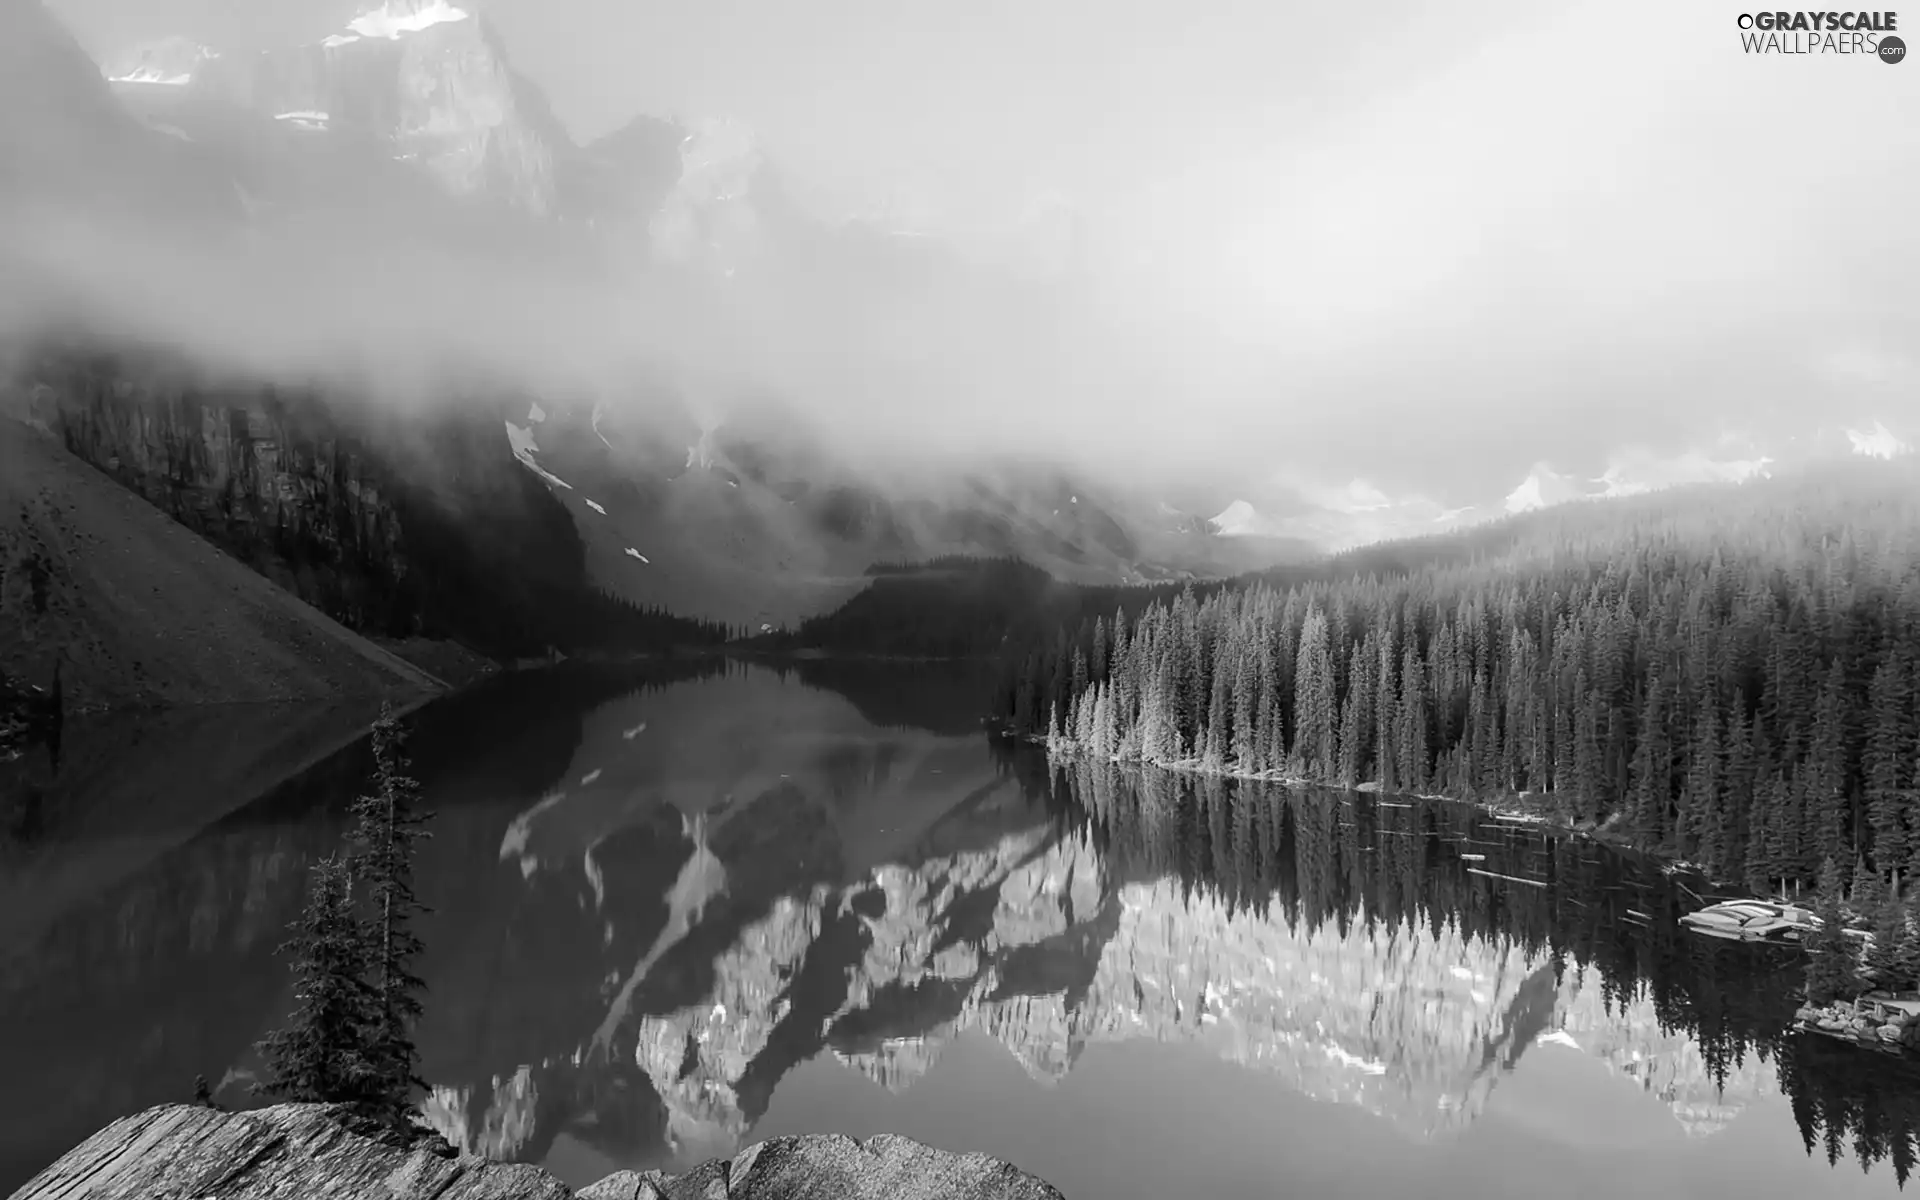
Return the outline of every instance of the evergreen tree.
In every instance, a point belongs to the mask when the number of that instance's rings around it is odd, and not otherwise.
[[[1811,937],[1806,988],[1808,1001],[1821,1005],[1853,996],[1857,986],[1856,955],[1851,940],[1846,937],[1842,876],[1838,865],[1830,857],[1822,863],[1816,909],[1822,925]]]
[[[1223,583],[1096,593],[1078,604],[1083,623],[1018,646],[1025,667],[1003,692],[1016,733],[1040,734],[1056,703],[1070,741],[1083,742],[1081,697],[1108,683],[1114,746],[1122,759],[1256,776],[1285,771],[1325,782],[1376,780],[1382,787],[1486,797],[1518,788],[1550,794],[1558,813],[1578,823],[1604,823],[1651,847],[1688,857],[1720,879],[1749,879],[1756,890],[1801,894],[1827,857],[1894,880],[1920,849],[1920,670],[1920,488],[1892,473],[1874,485],[1801,493],[1785,481],[1721,496],[1555,511],[1457,542],[1407,544],[1358,553],[1297,573]]]
[[[317,861],[310,871],[307,898],[291,937],[279,950],[292,961],[294,1007],[287,1025],[267,1035],[257,1047],[265,1062],[265,1075],[253,1090],[278,1099],[299,1102],[363,1102],[378,1095],[383,1083],[382,1054],[375,1041],[380,1016],[376,992],[364,981],[370,940],[354,909],[347,863],[337,854]]]
[[[1874,914],[1873,939],[1868,951],[1867,964],[1876,986],[1893,990],[1906,990],[1914,984],[1907,959],[1912,944],[1907,925],[1907,906],[1896,896],[1890,893],[1882,899],[1878,912]]]
[[[429,835],[424,827],[429,815],[419,808],[419,784],[410,776],[406,732],[388,708],[373,726],[374,775],[371,788],[354,802],[353,870],[369,912],[367,964],[374,1005],[370,1052],[379,1077],[378,1101],[386,1117],[399,1127],[408,1123],[414,1088],[426,1086],[417,1076],[418,1056],[411,1029],[423,1010],[420,997],[425,985],[411,966],[424,949],[411,921],[427,911],[412,886],[414,846]]]

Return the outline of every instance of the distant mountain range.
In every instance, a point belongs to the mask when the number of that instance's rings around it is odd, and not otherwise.
[[[1726,439],[1721,446],[1672,454],[1641,451],[1614,455],[1599,475],[1588,477],[1539,462],[1503,496],[1488,495],[1453,508],[1419,495],[1395,495],[1358,478],[1341,488],[1307,489],[1282,481],[1275,483],[1262,505],[1236,498],[1210,520],[1222,537],[1297,537],[1324,549],[1345,549],[1368,543],[1451,531],[1468,525],[1575,501],[1626,497],[1670,487],[1717,483],[1732,484],[1850,457],[1890,460],[1913,455],[1915,445],[1875,417],[1859,427],[1825,426],[1762,449],[1743,439]]]

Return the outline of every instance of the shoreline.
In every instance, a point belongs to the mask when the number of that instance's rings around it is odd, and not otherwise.
[[[1297,789],[1318,788],[1381,797],[1431,801],[1469,806],[1493,818],[1534,825],[1562,835],[1596,841],[1620,852],[1638,855],[1659,864],[1664,874],[1694,874],[1717,887],[1723,882],[1707,877],[1698,865],[1661,852],[1636,845],[1632,839],[1614,830],[1610,821],[1597,824],[1575,823],[1530,801],[1542,793],[1516,792],[1494,797],[1468,797],[1429,792],[1385,790],[1374,780],[1350,784],[1276,772],[1255,773],[1204,767],[1197,758],[1165,763],[1134,759],[1102,759],[1074,750],[1058,750],[1048,746],[1046,736],[1014,734],[996,721],[989,735],[1037,746],[1052,760],[1103,764],[1119,768],[1159,770],[1181,775],[1218,778]]]

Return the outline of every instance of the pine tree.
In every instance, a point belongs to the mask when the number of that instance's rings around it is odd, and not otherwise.
[[[1816,910],[1822,926],[1812,935],[1807,973],[1807,999],[1817,1006],[1853,996],[1857,985],[1856,955],[1850,940],[1846,937],[1842,874],[1836,863],[1830,857],[1822,863]]]
[[[1030,666],[1001,691],[1017,732],[1042,732],[1054,704],[1077,743],[1099,706],[1090,689],[1107,682],[1113,745],[1122,758],[1260,776],[1280,772],[1474,796],[1515,788],[1550,793],[1566,818],[1605,824],[1654,847],[1696,859],[1717,876],[1800,894],[1826,857],[1849,865],[1863,856],[1881,879],[1898,878],[1920,849],[1920,696],[1920,504],[1909,489],[1867,507],[1816,508],[1800,495],[1741,512],[1733,532],[1700,514],[1628,514],[1577,533],[1525,534],[1487,556],[1426,548],[1381,574],[1365,553],[1289,585],[1157,586],[1109,611],[1059,635],[1019,646]]]
[[[1876,986],[1892,990],[1904,990],[1911,987],[1913,982],[1906,959],[1911,942],[1907,927],[1907,906],[1895,895],[1888,893],[1882,900],[1874,921],[1873,940],[1869,948],[1867,962]]]
[[[383,1085],[382,1051],[375,1046],[380,1015],[377,995],[364,979],[370,940],[353,907],[348,866],[338,855],[320,859],[310,870],[307,899],[290,938],[279,951],[292,959],[295,1007],[287,1025],[267,1035],[257,1047],[265,1062],[265,1076],[253,1090],[270,1097],[297,1102],[363,1102],[378,1095]]]
[[[419,809],[419,785],[409,774],[405,730],[387,708],[373,727],[374,785],[354,803],[354,874],[369,908],[367,964],[375,1005],[371,1047],[379,1079],[378,1101],[394,1124],[404,1126],[412,1109],[412,1090],[426,1085],[417,1076],[418,1056],[411,1029],[423,1010],[419,996],[426,986],[411,967],[424,948],[411,923],[427,911],[412,889],[414,845],[429,835],[424,827],[429,815]]]
[[[1904,902],[1904,922],[1902,935],[1896,952],[1894,969],[1897,980],[1906,988],[1920,986],[1920,910],[1920,892]]]

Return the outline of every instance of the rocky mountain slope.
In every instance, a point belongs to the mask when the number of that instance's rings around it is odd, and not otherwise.
[[[611,590],[672,611],[709,614],[754,629],[786,626],[834,607],[868,584],[867,572],[877,564],[922,562],[949,555],[1021,558],[1061,580],[1091,584],[1129,584],[1226,575],[1312,555],[1304,543],[1274,539],[1236,540],[1123,491],[1040,465],[982,464],[968,471],[929,471],[917,478],[841,458],[794,427],[746,418],[726,421],[625,416],[606,407],[545,402],[508,423],[508,434],[523,462],[540,472],[572,512],[586,540],[592,575]]]
[[[518,465],[505,438],[495,438],[484,397],[409,421],[385,417],[316,388],[277,387],[245,378],[212,378],[168,355],[112,355],[73,350],[25,356],[0,384],[16,412],[59,440],[64,449],[292,594],[352,629],[377,637],[454,639],[488,654],[508,658],[593,646],[645,648],[716,639],[720,632],[646,613],[607,597],[588,577],[582,542],[548,486]]]
[[[357,694],[422,695],[440,687],[437,681],[284,591],[68,453],[46,430],[0,399],[0,672],[46,686],[60,668],[66,703],[73,707],[318,699]]]
[[[558,212],[561,180],[574,149],[537,86],[513,70],[491,26],[477,15],[443,0],[392,0],[363,10],[337,32],[314,44],[278,47],[250,53],[226,51],[175,38],[129,49],[103,65],[118,95],[155,127],[189,141],[239,137],[251,117],[261,138],[275,127],[290,142],[358,149],[363,172],[384,160],[413,168],[448,196],[491,203],[539,218]]]

